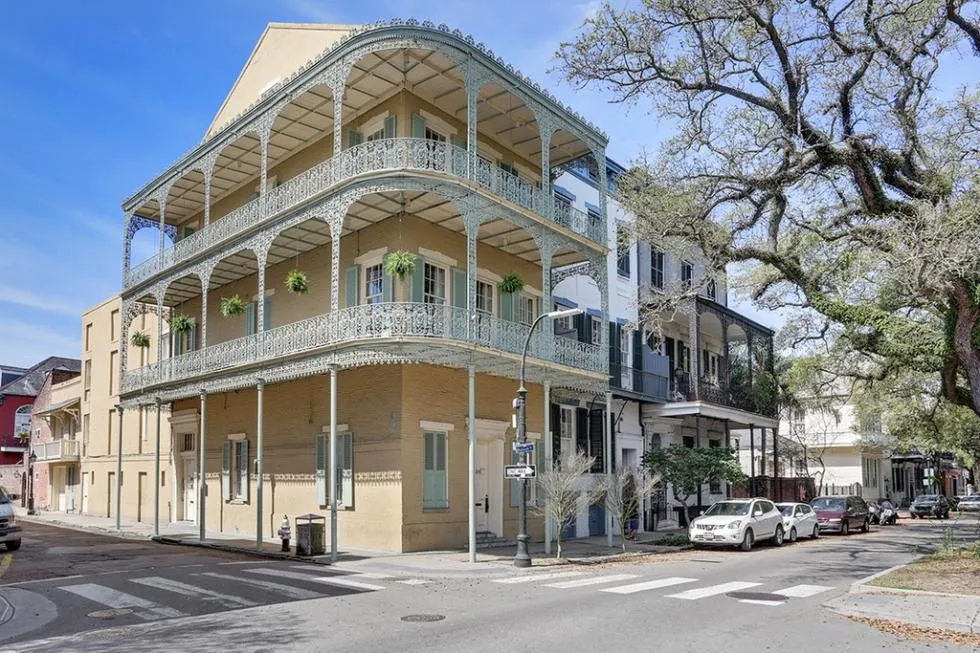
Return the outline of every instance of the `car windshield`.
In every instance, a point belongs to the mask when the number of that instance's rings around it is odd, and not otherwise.
[[[710,507],[704,514],[704,516],[723,516],[744,515],[748,514],[749,506],[749,502],[717,502]]]
[[[938,497],[938,495],[921,495],[915,499],[917,502],[922,501],[936,501]]]
[[[882,508],[890,509],[894,509],[894,508],[893,504],[889,501],[885,501],[880,504]]]
[[[790,504],[791,505],[779,505],[778,507],[781,513],[785,516],[792,516],[794,509],[794,505]]]
[[[10,503],[10,499],[6,492],[3,488],[0,488],[0,504],[5,504]]]
[[[819,498],[812,501],[811,505],[813,509],[820,510],[844,509],[845,503],[844,498]]]

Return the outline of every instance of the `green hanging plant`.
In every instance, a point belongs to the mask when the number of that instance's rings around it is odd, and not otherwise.
[[[507,273],[498,286],[502,293],[509,294],[519,293],[523,289],[525,284],[522,278],[518,275],[514,273]]]
[[[383,267],[385,274],[403,280],[406,276],[410,276],[414,274],[416,269],[416,255],[407,251],[396,251],[388,254],[385,258]]]
[[[302,295],[306,294],[309,290],[309,282],[306,273],[297,269],[293,269],[286,274],[285,285],[288,291],[295,294]]]
[[[229,297],[223,297],[221,300],[220,309],[223,316],[228,317],[241,315],[246,312],[247,305],[244,299],[240,295],[236,294]]]
[[[170,327],[172,332],[180,334],[188,332],[194,327],[194,320],[185,314],[180,313],[171,318],[170,323]]]
[[[131,342],[132,346],[139,348],[150,348],[150,339],[149,335],[141,331],[137,331],[132,334],[130,343]]]

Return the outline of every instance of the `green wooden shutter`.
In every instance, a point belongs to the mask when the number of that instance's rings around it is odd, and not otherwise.
[[[359,266],[351,266],[345,270],[345,285],[346,305],[348,308],[358,305],[359,289]]]
[[[315,485],[316,489],[317,505],[322,506],[327,505],[327,479],[326,475],[327,463],[326,456],[327,446],[327,435],[322,433],[315,436]]]
[[[249,460],[249,445],[247,440],[242,440],[239,444],[239,450],[240,456],[238,462],[239,467],[238,471],[240,480],[240,486],[241,497],[244,502],[249,502],[250,477]]]
[[[229,440],[223,443],[222,472],[221,483],[222,481],[222,496],[225,501],[231,501],[231,491],[230,474],[232,451],[232,444]]]
[[[397,135],[397,123],[395,115],[392,115],[385,119],[384,124],[384,138],[395,138]]]
[[[502,320],[515,321],[519,318],[519,310],[516,304],[519,301],[520,293],[504,293],[500,292],[500,317]]]
[[[550,408],[551,412],[551,422],[550,420],[552,443],[552,462],[554,466],[557,466],[560,460],[561,454],[560,419],[560,405],[552,403]]]
[[[412,116],[412,130],[411,134],[413,138],[425,138],[426,124],[425,119],[418,115],[413,113]]]
[[[353,129],[348,129],[347,132],[347,140],[346,138],[348,148],[353,147],[360,144],[363,140],[363,136],[360,131]]]
[[[586,408],[576,408],[575,412],[576,416],[576,421],[575,426],[576,430],[575,445],[577,450],[581,453],[588,455],[589,449],[588,411]]]
[[[198,326],[196,320],[187,334],[187,348],[186,348],[188,352],[194,351],[198,349],[197,341],[198,335]]]
[[[442,433],[425,432],[424,437],[424,463],[423,486],[423,508],[438,509],[448,507],[448,502],[446,480],[446,435]]]
[[[424,259],[420,256],[416,256],[416,267],[410,281],[410,297],[409,301],[414,302],[424,302],[424,276],[425,264]]]
[[[248,302],[246,309],[246,335],[250,336],[255,334],[257,329],[257,306],[255,302]]]
[[[452,306],[460,308],[467,308],[467,295],[468,291],[467,274],[465,270],[453,268],[451,272],[451,280],[452,286],[451,290],[452,298]]]
[[[272,316],[272,297],[267,297],[264,301],[263,307],[264,327],[265,332],[269,330],[273,327]]]
[[[337,439],[337,462],[338,506],[345,508],[353,508],[354,504],[353,450],[352,433],[339,433]]]
[[[455,146],[463,149],[467,149],[467,144],[465,139],[460,138],[454,135],[453,134],[450,138],[451,144]]]
[[[382,272],[382,293],[384,302],[393,302],[393,294],[394,280],[392,276]]]

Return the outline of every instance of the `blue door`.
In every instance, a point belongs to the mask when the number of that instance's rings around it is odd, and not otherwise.
[[[593,536],[600,535],[605,535],[605,513],[604,506],[595,504],[590,506],[589,513],[589,534]]]

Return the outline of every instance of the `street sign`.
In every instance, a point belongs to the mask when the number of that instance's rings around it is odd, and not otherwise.
[[[536,474],[536,470],[535,465],[506,465],[504,468],[504,479],[524,479],[535,478]]]
[[[518,453],[529,454],[533,454],[534,450],[534,443],[532,442],[523,443],[513,442],[513,448],[514,452]]]

